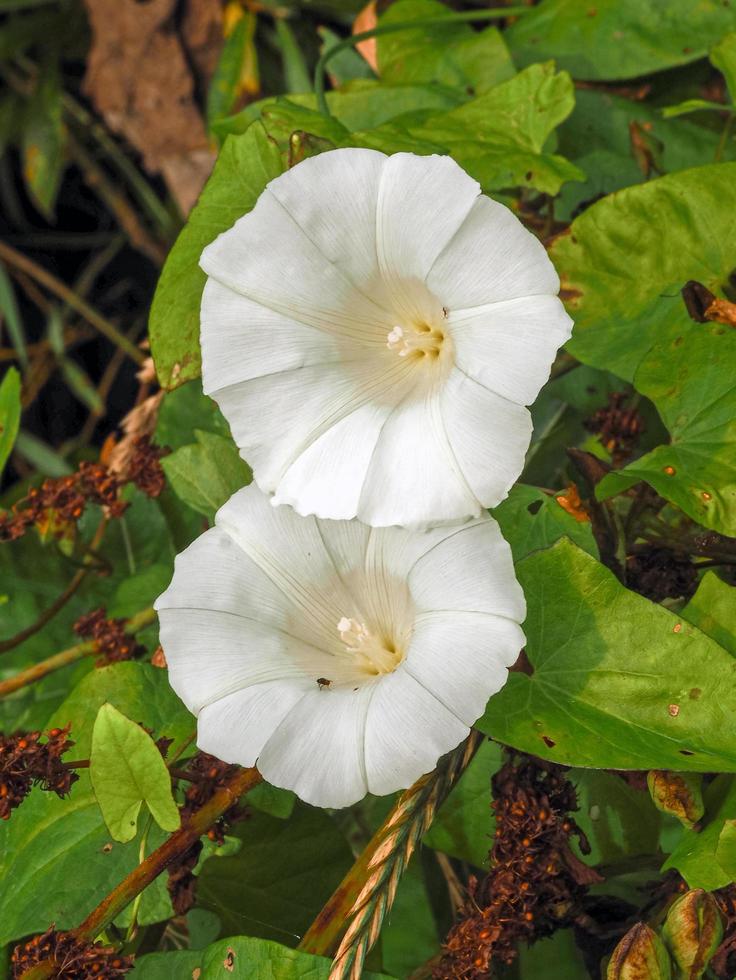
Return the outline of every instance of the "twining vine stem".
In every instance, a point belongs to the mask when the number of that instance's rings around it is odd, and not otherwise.
[[[246,793],[257,785],[263,779],[255,768],[238,770],[228,782],[214,793],[210,801],[194,813],[188,821],[159,847],[146,857],[91,913],[78,928],[72,931],[72,935],[81,942],[91,942],[174,860],[189,849],[216,821]],[[55,975],[56,965],[51,961],[44,961],[21,974],[21,980],[47,980]]]
[[[527,5],[450,13],[441,17],[421,18],[410,21],[404,21],[383,25],[355,34],[337,43],[324,52],[316,64],[314,76],[314,89],[319,111],[326,116],[332,116],[325,95],[326,66],[331,59],[345,49],[351,48],[362,42],[376,37],[407,30],[417,30],[466,22],[476,22],[496,20],[511,16],[521,16],[530,12],[532,8]]]

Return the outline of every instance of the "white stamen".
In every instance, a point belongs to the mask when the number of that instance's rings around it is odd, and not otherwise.
[[[400,654],[394,649],[387,649],[381,641],[370,633],[364,624],[352,618],[342,617],[336,625],[341,638],[347,649],[354,654],[358,665],[367,673],[371,675],[390,673],[395,669],[401,658]]]

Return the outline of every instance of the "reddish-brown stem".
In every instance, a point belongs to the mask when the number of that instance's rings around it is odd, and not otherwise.
[[[47,609],[43,611],[36,621],[13,636],[0,642],[0,653],[10,651],[43,628],[64,606],[74,595],[91,569],[91,565],[87,563],[75,573],[67,587]],[[107,518],[103,517],[100,522],[88,547],[86,558],[98,548],[102,541],[107,525]]]
[[[0,699],[23,687],[27,686],[56,671],[89,655],[94,655],[97,651],[95,640],[88,640],[78,644],[35,664],[0,683]],[[133,634],[153,622],[156,615],[153,609],[146,609],[132,617],[125,626],[126,632]]]
[[[174,860],[189,849],[216,821],[219,817],[237,802],[240,797],[258,784],[263,779],[256,769],[239,769],[225,786],[217,790],[209,802],[193,814],[190,820],[147,857],[102,901],[73,933],[74,937],[83,942],[91,942]],[[54,975],[55,965],[46,961],[21,974],[22,980],[46,980]]]

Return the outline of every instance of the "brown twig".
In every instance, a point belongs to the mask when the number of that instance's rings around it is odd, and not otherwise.
[[[227,784],[215,792],[210,801],[192,815],[188,822],[140,863],[90,914],[72,934],[78,941],[91,942],[160,874],[180,855],[184,853],[229,809],[245,794],[263,780],[256,769],[239,769]],[[53,976],[55,967],[53,963],[46,961],[23,973],[20,980],[47,980]]]
[[[87,656],[98,654],[97,643],[93,640],[88,640],[80,643],[35,664],[0,682],[0,699],[47,676],[52,673]],[[153,609],[146,609],[130,618],[125,627],[126,631],[132,635],[153,622],[156,615]]]
[[[0,241],[0,258],[15,268],[27,274],[71,307],[116,346],[123,350],[138,365],[143,363],[145,356],[119,329],[56,277],[32,260],[4,242]]]

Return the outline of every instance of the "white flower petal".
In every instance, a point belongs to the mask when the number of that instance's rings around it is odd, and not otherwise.
[[[337,808],[348,806],[362,799],[367,790],[364,760],[364,734],[366,714],[377,684],[351,691],[315,690],[307,694],[291,710],[267,742],[258,759],[259,770],[271,784],[293,790],[302,800],[315,806]]]
[[[242,455],[252,467],[257,484],[266,492],[275,492],[289,469],[322,435],[365,406],[373,406],[378,414],[372,420],[379,428],[384,404],[388,409],[401,395],[394,385],[406,372],[406,363],[397,359],[382,371],[371,361],[353,361],[349,363],[316,365],[257,379],[210,392],[227,418]],[[344,442],[338,433],[337,442],[349,454],[335,460],[334,465],[343,471],[361,448]],[[369,411],[363,414],[364,419],[373,414]]]
[[[480,513],[481,507],[464,476],[451,448],[440,411],[440,395],[436,388],[426,392],[424,396],[412,395],[399,405],[388,418],[378,439],[360,500],[358,518],[376,527],[392,525],[419,526],[430,523],[462,520]]]
[[[445,430],[455,458],[470,489],[485,507],[494,507],[503,500],[523,469],[525,454],[531,440],[532,422],[529,410],[489,390],[454,367],[441,392],[441,409]]]
[[[210,278],[204,288],[201,312],[201,331],[203,387],[207,394],[236,383],[316,364],[324,364],[358,357],[355,347],[341,336],[299,323],[253,301]]]
[[[508,669],[516,660],[526,640],[519,624],[508,619],[477,612],[456,613],[432,612],[419,615],[416,620],[410,647],[403,668],[467,725],[472,725],[482,714],[491,695],[500,690],[507,680]]]
[[[535,236],[527,230],[508,208],[484,196],[478,198],[466,220],[428,272],[427,285],[450,311],[537,294],[556,294],[559,289],[559,278],[543,246]]]
[[[359,286],[371,281],[380,286],[376,252],[376,206],[382,171],[387,158],[383,153],[365,148],[346,148],[338,152],[331,152],[308,158],[270,183],[268,189],[325,257],[341,269],[353,283]],[[372,290],[370,294],[375,301],[376,295]]]
[[[459,229],[480,194],[480,186],[448,156],[419,156],[408,153],[398,153],[388,158],[383,169],[378,196],[376,220],[378,259],[383,278],[392,290],[402,291],[402,280],[424,280],[438,256]]]
[[[529,405],[535,400],[543,384],[548,380],[552,363],[559,347],[570,338],[573,323],[559,299],[552,295],[537,295],[450,313],[448,320],[453,342],[456,363],[461,370],[488,389],[518,404]]]
[[[365,760],[368,788],[371,793],[382,795],[406,788],[422,775],[434,768],[440,756],[452,749],[467,736],[469,728],[442,704],[401,666],[395,672],[383,677],[377,685],[369,706],[365,732]]]
[[[197,729],[197,744],[200,749],[213,755],[225,762],[248,767],[254,766],[263,747],[283,719],[305,695],[303,688],[297,684],[280,681],[256,685],[243,689],[209,705],[199,714]]]
[[[515,576],[510,547],[503,537],[495,520],[488,518],[484,521],[457,527],[416,561],[408,577],[409,588],[419,613],[444,610],[476,612],[506,617],[521,624],[527,614],[523,593]]]
[[[207,274],[229,288],[278,313],[324,331],[380,347],[385,344],[386,330],[391,328],[390,316],[365,293],[356,288],[345,275],[319,251],[271,193],[267,189],[259,199],[254,209],[205,248],[199,264]]]

